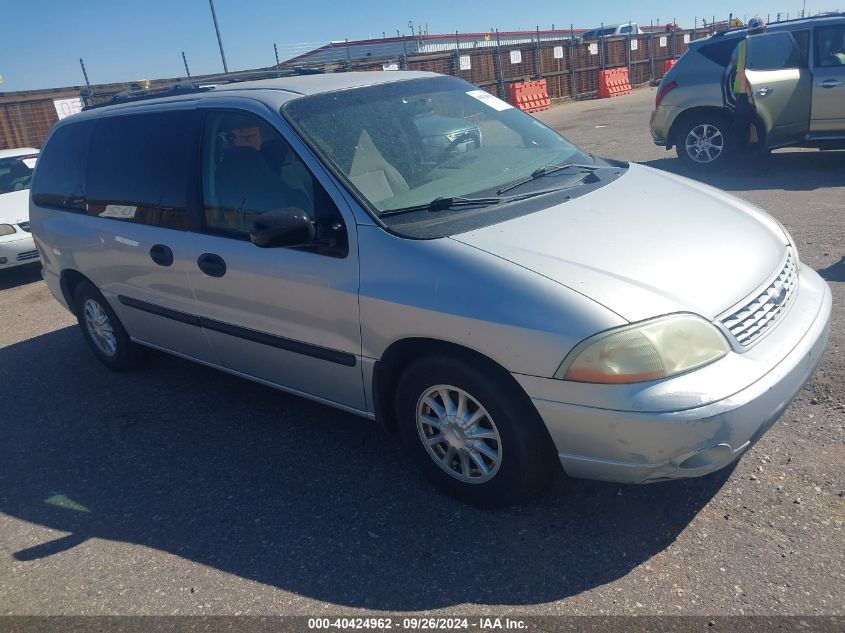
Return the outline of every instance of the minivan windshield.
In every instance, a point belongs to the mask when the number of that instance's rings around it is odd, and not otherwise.
[[[593,159],[545,125],[485,91],[456,78],[440,77],[400,81],[320,94],[293,100],[283,107],[283,114],[308,142],[338,170],[386,223],[400,211],[423,207],[443,213],[461,213],[471,206],[475,214],[484,202],[501,203],[501,192],[521,179],[527,182],[513,193],[527,195],[532,191],[570,183],[565,180],[583,178],[579,170],[560,170],[556,176],[533,182],[531,176],[541,170],[569,163],[592,164]],[[441,199],[467,203],[464,197],[480,203],[469,205],[430,204]],[[403,224],[414,219],[403,217]]]

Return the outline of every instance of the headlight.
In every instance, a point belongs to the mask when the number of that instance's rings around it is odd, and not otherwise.
[[[14,226],[9,224],[0,224],[0,236],[4,236],[12,234],[16,232]]]
[[[631,383],[655,380],[672,376],[698,368],[722,358],[730,349],[726,339],[714,325],[702,318],[691,314],[679,314],[652,320],[602,333],[585,340],[573,349],[555,373],[555,378],[581,382],[602,383]]]

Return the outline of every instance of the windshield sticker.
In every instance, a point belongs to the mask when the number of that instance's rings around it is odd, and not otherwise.
[[[513,108],[513,106],[505,102],[483,90],[474,90],[470,91],[467,91],[466,94],[482,102],[495,110],[500,111]]]

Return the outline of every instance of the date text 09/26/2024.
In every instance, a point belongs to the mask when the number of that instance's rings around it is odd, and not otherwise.
[[[523,630],[527,628],[526,624],[523,620],[497,617],[453,618],[445,617],[406,617],[401,619],[395,619],[388,617],[375,617],[347,618],[308,618],[308,630],[386,630],[390,629],[405,630],[467,630],[471,629],[483,631],[502,630]]]

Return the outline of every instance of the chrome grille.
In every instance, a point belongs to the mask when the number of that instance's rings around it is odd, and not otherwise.
[[[26,221],[28,222],[22,222],[18,223],[18,225],[22,230],[27,232],[31,232],[30,226],[30,222]]]
[[[16,261],[25,261],[29,260],[38,259],[39,255],[37,250],[33,250],[31,251],[27,251],[19,253],[16,257]]]
[[[781,318],[797,293],[798,279],[798,268],[796,259],[791,249],[787,249],[786,259],[779,273],[771,283],[748,302],[733,309],[719,320],[731,333],[741,346],[747,347],[761,336]]]

